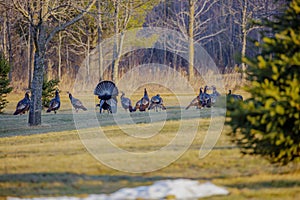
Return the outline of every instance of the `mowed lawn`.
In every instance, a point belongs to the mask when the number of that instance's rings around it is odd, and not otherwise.
[[[192,130],[195,123],[199,123],[192,143],[188,149],[177,159],[161,169],[145,173],[129,173],[116,170],[108,167],[93,157],[82,143],[75,126],[72,110],[66,96],[61,97],[64,105],[56,115],[43,112],[43,126],[31,128],[27,125],[28,115],[18,116],[11,115],[18,99],[15,95],[12,99],[4,114],[0,115],[0,195],[3,200],[8,196],[28,197],[45,196],[84,196],[88,194],[111,193],[123,187],[133,187],[141,185],[148,185],[158,180],[180,178],[191,178],[201,182],[210,181],[219,186],[223,186],[231,192],[229,196],[216,196],[208,199],[300,199],[300,166],[296,164],[290,164],[286,166],[280,166],[272,165],[260,157],[246,156],[239,153],[239,149],[230,142],[230,138],[225,133],[230,131],[230,127],[224,126],[222,133],[218,139],[217,143],[209,154],[203,158],[199,158],[199,152],[211,123],[219,118],[211,119],[211,109],[197,110],[193,108],[186,112],[183,107],[176,106],[176,99],[170,95],[165,94],[165,101],[168,108],[166,112],[152,112],[128,114],[119,107],[119,125],[114,121],[114,117],[106,113],[100,115],[97,111],[94,115],[94,107],[89,107],[87,112],[74,113],[76,118],[88,123],[91,116],[96,116],[99,125],[91,123],[88,127],[84,127],[79,131],[94,132],[101,128],[109,140],[123,149],[134,152],[147,152],[156,151],[168,144],[176,135],[183,123],[187,130]],[[148,129],[153,127],[153,137],[143,137],[144,132],[139,131],[141,127]],[[128,125],[125,118],[130,117],[136,124]],[[133,138],[123,132],[133,132],[137,130]],[[182,114],[188,113],[190,117],[181,119]],[[162,125],[161,120],[165,115],[166,120]],[[158,131],[154,127],[161,127]],[[136,163],[128,163],[129,166]]]

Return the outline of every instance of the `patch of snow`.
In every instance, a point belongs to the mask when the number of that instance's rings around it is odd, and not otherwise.
[[[90,195],[86,198],[68,197],[47,197],[43,198],[21,199],[24,200],[133,200],[139,198],[155,200],[163,199],[169,196],[173,196],[177,199],[184,200],[189,200],[216,195],[228,195],[229,193],[226,189],[215,185],[210,182],[206,182],[201,184],[196,180],[184,179],[178,179],[174,180],[163,180],[154,182],[154,184],[149,186],[141,186],[133,188],[123,188],[111,194],[97,194]],[[9,197],[8,200],[20,200],[20,198]]]

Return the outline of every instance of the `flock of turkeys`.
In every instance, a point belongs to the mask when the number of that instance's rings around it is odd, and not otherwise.
[[[101,114],[105,110],[110,113],[117,113],[117,97],[119,93],[117,88],[115,84],[111,81],[100,81],[94,91],[94,95],[97,95],[100,103],[95,105],[99,108]],[[154,96],[150,99],[148,95],[147,89],[145,87],[143,97],[140,99],[133,106],[131,100],[127,97],[125,97],[125,93],[121,91],[121,96],[120,98],[122,107],[130,112],[134,112],[138,110],[142,112],[148,110],[154,109],[155,111],[162,110],[166,110],[162,97],[158,94]],[[217,91],[215,86],[205,86],[204,88],[200,87],[199,95],[195,97],[185,109],[189,109],[192,105],[199,109],[205,107],[212,107],[216,103],[218,98],[220,97],[220,93]],[[29,92],[26,92],[24,98],[18,102],[14,115],[25,114],[30,108],[30,101]],[[55,92],[55,97],[50,101],[49,106],[46,112],[48,113],[52,111],[56,114],[59,109],[61,105],[60,97],[58,89]],[[80,100],[76,98],[69,92],[67,92],[71,103],[76,112],[81,109],[86,111],[87,109]],[[236,94],[232,94],[231,89],[226,97],[236,100],[243,100],[243,96]],[[211,95],[206,91],[212,90]]]

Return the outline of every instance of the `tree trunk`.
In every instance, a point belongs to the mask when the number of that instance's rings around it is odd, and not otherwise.
[[[29,22],[28,33],[27,50],[27,58],[28,62],[27,60],[28,74],[28,88],[31,89],[32,79],[32,74],[34,66],[33,67],[34,61],[34,56],[33,52],[34,46],[33,48],[33,43],[31,35],[31,25]]]
[[[3,50],[4,58],[7,59],[8,59],[8,52],[7,45],[8,47],[7,42],[7,34],[8,36],[7,32],[8,28],[7,27],[8,23],[7,22],[8,18],[7,16],[7,12],[2,13],[4,14],[3,19],[4,20],[3,24],[3,28],[1,28],[3,31]]]
[[[102,55],[103,53],[101,44],[102,40],[102,20],[101,13],[102,15],[101,6],[101,0],[98,0],[97,5],[96,3],[98,13],[97,17],[98,23],[97,21],[98,25],[97,29],[98,35],[98,43],[97,47],[98,57],[99,76],[99,81],[102,81],[103,79],[103,59]]]
[[[70,75],[70,71],[69,56],[69,47],[70,46],[66,45],[66,65],[67,73],[72,81],[73,77],[71,73]]]
[[[62,42],[62,34],[60,31],[58,34],[59,43],[58,41],[58,73],[57,71],[58,76],[58,80],[61,81],[61,74],[62,60],[61,56]]]
[[[42,107],[42,90],[44,75],[44,60],[46,49],[46,34],[45,29],[42,25],[36,26],[33,31],[33,38],[35,46],[34,53],[34,68],[31,92],[32,92],[31,99],[30,107],[29,116],[28,122],[30,126],[36,126],[41,124],[42,123],[41,119]]]
[[[242,44],[241,58],[244,58],[246,56],[247,40],[247,14],[248,0],[244,0],[244,3],[242,13]],[[246,68],[246,65],[243,61],[241,65],[242,69],[242,77],[244,77]]]
[[[5,11],[4,14],[3,31],[3,52],[5,57],[8,61],[10,66],[10,70],[8,75],[10,82],[12,79],[12,72],[13,68],[12,59],[13,59],[12,52],[12,44],[11,40],[10,27],[11,25],[8,11]]]
[[[178,70],[177,69],[177,57],[178,53],[174,53],[176,54],[173,54],[173,61],[172,59],[173,71],[174,71],[173,74],[174,79],[177,75]]]
[[[8,54],[10,69],[9,73],[8,77],[9,75],[9,79],[11,82],[12,78],[13,64],[13,58],[12,47],[11,34],[11,30],[10,32],[11,25],[10,18],[8,16],[10,15],[11,16],[10,12],[9,14],[8,14],[6,15],[7,19],[6,24],[7,22],[7,27],[6,25],[7,30],[8,44]]]
[[[118,58],[119,47],[120,49],[118,42],[119,44],[119,22],[118,24],[119,18],[119,2],[117,1],[115,1],[114,5],[115,9],[114,24],[114,34],[115,32],[114,41],[113,57],[112,66],[112,80],[116,82],[118,81],[118,77],[119,65],[117,58]]]
[[[87,35],[87,41],[86,56],[86,76],[87,84],[89,84],[90,78],[90,37],[88,32]]]
[[[164,66],[165,65],[167,64],[167,48],[166,41],[166,37],[164,37],[163,42],[163,51],[164,49],[163,62],[162,60]],[[164,19],[167,19],[168,15],[167,17],[167,11],[168,9],[167,4],[167,0],[164,0]]]
[[[50,59],[49,58],[47,64],[47,68],[46,72],[44,69],[44,79],[46,78],[47,81],[54,79],[53,78],[58,78],[56,77],[55,77],[53,71],[52,66],[54,65],[54,61],[53,61]]]
[[[119,79],[119,63],[121,59],[122,54],[122,50],[124,39],[124,32],[122,32],[118,38],[119,38],[118,51],[115,59],[114,60],[114,66],[113,64],[114,68],[112,69],[114,69],[113,74],[114,72],[114,77],[113,81],[117,82]]]
[[[189,61],[188,76],[190,81],[192,81],[194,78],[194,37],[194,24],[195,16],[194,18],[195,10],[195,1],[193,0],[189,0],[189,25],[188,29],[189,43]]]
[[[41,122],[42,102],[41,100],[42,96],[43,74],[44,74],[44,53],[42,52],[38,52],[36,49],[34,56],[34,72],[32,84],[32,89],[31,102],[29,114],[29,118],[28,122],[30,126],[34,126],[39,125],[43,122]]]

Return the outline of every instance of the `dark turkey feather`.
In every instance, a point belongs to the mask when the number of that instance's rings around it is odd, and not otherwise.
[[[148,110],[154,109],[154,107],[157,112],[158,108],[163,109],[161,110],[166,110],[166,108],[163,103],[163,100],[159,94],[156,94],[158,95],[152,97],[150,103]]]
[[[111,113],[116,113],[117,111],[117,103],[118,89],[115,84],[111,81],[102,81],[98,83],[94,91],[94,94],[97,95],[100,101],[99,104],[100,110],[100,114],[102,111],[102,109],[107,110]]]
[[[55,96],[50,102],[49,107],[46,112],[49,112],[54,111],[55,115],[56,113],[56,112],[60,107],[61,102],[60,104],[60,98],[58,90],[56,90],[55,95]]]
[[[26,114],[24,113],[29,110],[30,106],[30,102],[29,93],[27,92],[26,91],[25,96],[22,100],[21,99],[18,103],[16,107],[16,112],[15,110],[14,115],[22,114]]]
[[[100,100],[100,103],[96,105],[96,107],[99,106],[100,108],[100,113],[102,113],[102,110],[106,110],[110,113],[112,113],[111,107],[107,102],[106,100]]]
[[[231,99],[235,100],[239,100],[243,101],[243,97],[240,95],[236,94],[232,94],[232,92],[230,89],[229,92],[227,95],[228,98]]]
[[[103,81],[99,82],[94,91],[94,94],[98,96],[99,98],[100,99],[104,100],[108,100],[114,97],[118,96],[118,90],[115,84],[111,81]]]
[[[135,108],[134,107],[133,111],[138,110],[142,111],[146,111],[147,107],[148,109],[149,103],[150,103],[148,94],[146,88],[144,90],[144,96],[138,101],[137,102]]]
[[[152,103],[160,104],[162,101],[162,99],[158,93],[157,95],[152,97],[151,100]]]
[[[144,90],[144,94],[143,99],[146,99],[144,100],[149,101],[149,98],[146,88]]]

